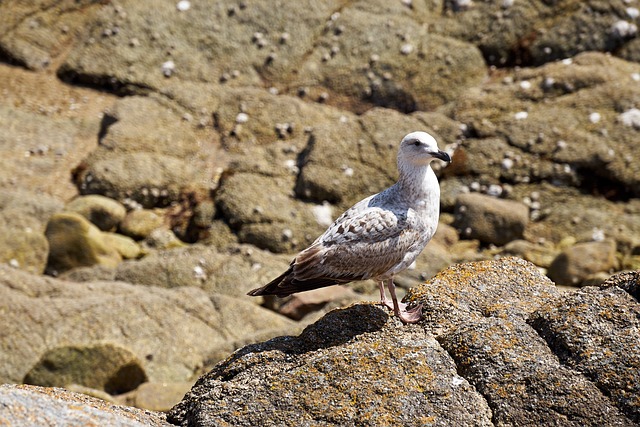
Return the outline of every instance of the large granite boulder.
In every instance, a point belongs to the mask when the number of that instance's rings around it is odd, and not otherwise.
[[[638,384],[640,304],[620,288],[589,289],[576,293],[562,293],[533,265],[515,257],[460,265],[449,268],[425,284],[409,291],[407,302],[423,304],[425,316],[419,325],[404,325],[378,305],[360,304],[331,312],[296,337],[282,337],[243,348],[199,379],[192,389],[168,415],[171,423],[186,426],[210,425],[223,422],[230,425],[336,425],[542,425],[631,426],[638,422]]]

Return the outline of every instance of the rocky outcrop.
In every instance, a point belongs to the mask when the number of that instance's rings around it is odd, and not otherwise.
[[[242,348],[198,380],[189,394],[169,413],[170,422],[187,427],[225,422],[231,425],[290,425],[295,418],[296,425],[438,425],[634,425],[638,420],[638,383],[640,304],[620,288],[588,288],[575,293],[562,293],[531,264],[516,258],[505,258],[498,261],[464,264],[449,268],[424,285],[411,289],[407,298],[410,303],[423,303],[425,316],[419,325],[404,325],[377,305],[359,304],[330,313],[295,337],[283,337]]]
[[[634,279],[604,279],[613,272],[640,269],[640,174],[636,154],[639,128],[640,44],[637,37],[638,5],[625,0],[411,1],[365,0],[287,1],[275,8],[272,1],[44,1],[0,3],[0,62],[0,112],[0,262],[2,322],[1,375],[6,380],[61,384],[109,399],[145,378],[151,381],[119,397],[117,401],[164,410],[201,370],[241,345],[284,333],[294,333],[338,305],[378,298],[371,280],[280,300],[244,297],[245,292],[268,281],[285,269],[293,253],[313,241],[344,208],[394,182],[397,141],[410,130],[427,130],[455,160],[448,166],[434,165],[442,187],[441,219],[436,237],[408,270],[396,278],[401,295],[453,264],[517,255],[534,263],[540,272],[513,262],[459,266],[429,282],[433,295],[420,286],[408,294],[425,305],[424,334],[412,326],[405,341],[392,321],[345,341],[353,357],[384,360],[395,374],[414,373],[430,388],[383,379],[373,390],[393,389],[402,395],[404,409],[385,397],[390,411],[366,422],[384,424],[393,414],[417,421],[426,408],[445,424],[464,422],[478,408],[477,424],[582,423],[634,421],[632,361],[614,355],[620,346],[604,341],[605,357],[587,343],[560,335],[563,318],[572,331],[591,338],[599,336],[573,314],[597,315],[582,308],[556,316],[565,302],[543,275],[570,286],[618,284],[638,298]],[[329,420],[314,403],[290,404],[310,422],[342,423],[345,417],[371,412],[373,397],[353,383],[349,386],[355,403],[340,396],[326,405],[341,412]],[[282,366],[320,371],[312,357],[321,350],[337,367],[342,347],[311,345],[307,335],[273,343],[286,349]],[[364,347],[379,340],[386,345],[416,341],[418,358],[449,383],[439,384],[423,366],[413,368],[399,349],[367,354]],[[335,317],[357,325],[363,312],[382,325],[385,313],[369,306],[355,306],[326,318],[309,330],[330,330]],[[589,288],[565,304],[574,308],[580,299],[606,310],[631,303]],[[127,386],[105,387],[112,381],[120,385],[127,366],[139,366],[137,379]],[[337,379],[326,376],[327,394],[340,388]],[[632,329],[632,322],[619,312],[611,319]],[[306,354],[289,349],[289,341],[308,346]],[[355,362],[344,373],[366,374]],[[62,280],[37,277],[46,271]],[[283,402],[290,397],[274,386]],[[422,424],[438,423],[425,415]],[[295,323],[273,311],[301,320]]]

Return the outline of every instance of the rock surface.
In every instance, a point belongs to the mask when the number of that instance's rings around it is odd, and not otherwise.
[[[476,239],[486,243],[491,243],[500,246],[522,237],[529,218],[529,210],[525,204],[508,200],[502,200],[480,194],[469,193],[458,196],[456,204],[454,226],[459,230],[461,235],[467,238]]]
[[[603,241],[601,242],[589,242],[576,244],[566,249],[554,259],[549,268],[548,274],[550,278],[560,285],[575,285],[581,283],[590,276],[599,272],[609,273],[617,267],[617,261],[615,255],[615,243],[612,241]]]
[[[24,385],[16,385],[2,384],[0,388],[0,398],[3,403],[3,408],[0,414],[0,423],[13,426],[39,426],[44,425],[56,427],[62,427],[72,425],[100,425],[118,427],[167,427],[171,425],[166,422],[164,414],[111,404],[99,399],[57,388],[47,388]]]
[[[45,232],[50,248],[47,263],[47,273],[56,275],[76,267],[99,265],[115,268],[122,259],[116,248],[111,246],[100,229],[79,214],[62,212],[53,215],[48,222]]]
[[[84,346],[65,346],[54,348],[46,352],[38,362],[26,375],[23,382],[28,384],[52,387],[64,387],[74,384],[104,391],[113,395],[123,393],[134,389],[148,380],[141,361],[127,349],[108,343]]]
[[[516,255],[533,262],[540,271],[483,263],[452,268],[464,281],[441,275],[428,283],[435,293],[409,292],[426,306],[425,330],[438,341],[418,334],[417,342],[449,360],[435,370],[450,375],[452,365],[476,389],[465,397],[485,399],[492,414],[481,411],[479,424],[589,423],[583,398],[596,404],[592,421],[635,419],[633,401],[620,384],[637,379],[588,357],[594,348],[562,336],[571,351],[587,351],[585,358],[557,353],[550,341],[562,320],[552,316],[532,334],[533,312],[563,299],[541,274],[572,286],[620,286],[637,298],[635,271],[607,280],[608,273],[640,269],[640,169],[636,151],[640,125],[640,51],[637,4],[628,0],[413,1],[409,0],[287,1],[276,7],[268,0],[226,2],[129,0],[109,1],[40,0],[36,2],[0,2],[0,261],[3,287],[2,325],[9,325],[0,350],[11,381],[22,381],[29,370],[56,352],[112,345],[133,354],[152,383],[185,384],[238,346],[297,330],[324,315],[340,302],[321,303],[305,294],[291,298],[294,317],[316,307],[297,324],[273,312],[288,300],[247,299],[243,293],[279,275],[296,251],[313,241],[338,214],[355,202],[395,182],[397,141],[409,131],[426,129],[455,160],[449,166],[433,165],[442,187],[441,222],[435,239],[397,282],[401,294],[451,265]],[[71,238],[46,239],[46,224],[71,210],[87,219],[76,231],[92,229],[109,257],[84,259],[84,250],[67,251]],[[485,198],[485,212],[456,229],[456,201],[460,197]],[[467,348],[465,343],[490,341],[493,336],[512,342],[510,357],[501,359],[486,348]],[[377,299],[375,283],[352,283],[341,302]],[[61,261],[60,280],[40,279],[49,259]],[[632,303],[589,293],[578,297],[597,305]],[[567,313],[567,323],[577,333],[589,329]],[[567,380],[552,390],[537,378]],[[76,384],[71,386],[111,399],[104,391]],[[627,314],[613,316],[619,324],[634,328]],[[627,359],[611,356],[612,363],[632,367]],[[467,228],[486,231],[484,235],[463,234]],[[399,362],[397,371],[411,372],[407,363]],[[448,394],[433,404],[443,410]],[[464,420],[467,408],[451,415]],[[517,394],[512,406],[505,392]],[[360,351],[355,337],[350,351]],[[458,390],[450,384],[436,390]],[[529,397],[515,393],[525,387]]]
[[[291,321],[248,302],[221,295],[210,297],[201,290],[191,287],[170,290],[111,281],[76,283],[32,275],[7,267],[0,267],[0,319],[5,326],[0,333],[0,382],[21,382],[46,354],[59,347],[90,347],[107,342],[115,344],[133,354],[140,362],[146,376],[152,381],[187,381],[210,360],[218,360],[227,352],[249,340],[261,336],[272,336],[292,328]]]
[[[213,425],[221,422],[237,425],[295,425],[534,425],[635,425],[640,392],[635,389],[640,340],[637,332],[639,303],[619,288],[587,290],[564,295],[531,264],[513,257],[500,260],[458,265],[439,274],[428,283],[410,290],[407,300],[424,304],[425,317],[419,325],[404,325],[376,305],[359,304],[331,312],[296,337],[282,337],[240,349],[199,380],[181,402],[168,414],[171,423],[186,426]],[[573,333],[560,326],[567,322],[579,329]],[[590,303],[593,310],[581,310]]]

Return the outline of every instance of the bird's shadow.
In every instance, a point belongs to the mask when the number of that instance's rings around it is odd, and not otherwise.
[[[296,355],[345,344],[360,335],[381,330],[387,323],[390,318],[388,311],[377,305],[370,303],[357,303],[348,307],[333,310],[314,323],[308,326],[297,336],[284,336],[276,337],[264,342],[248,345],[236,351],[228,358],[217,365],[210,373],[222,380],[228,381],[238,372],[232,367],[242,358],[252,353],[256,354],[265,352],[276,351],[288,355]]]

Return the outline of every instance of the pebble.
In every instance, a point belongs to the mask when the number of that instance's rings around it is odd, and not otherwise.
[[[293,174],[297,174],[299,171],[299,169],[294,159],[287,159],[284,164],[286,169]]]

